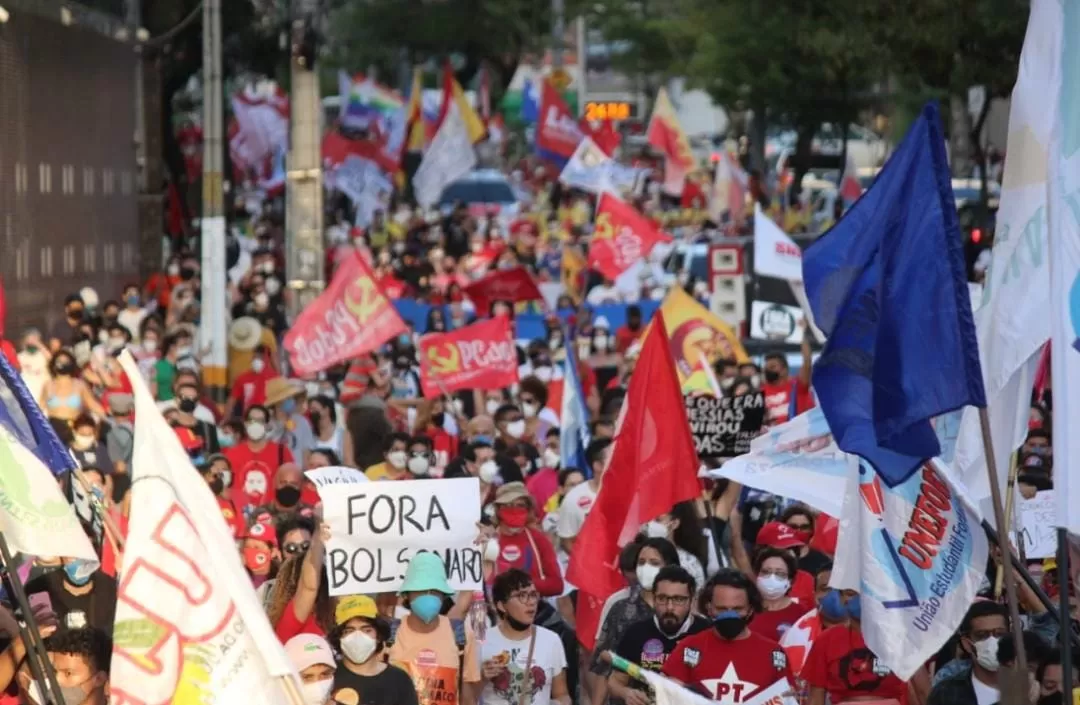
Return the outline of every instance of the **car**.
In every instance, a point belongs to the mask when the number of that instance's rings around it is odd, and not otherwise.
[[[466,205],[470,214],[489,217],[510,218],[516,217],[521,207],[523,194],[517,190],[508,177],[500,171],[493,169],[477,169],[460,179],[451,183],[443,191],[437,204],[444,214],[448,214],[458,202]]]

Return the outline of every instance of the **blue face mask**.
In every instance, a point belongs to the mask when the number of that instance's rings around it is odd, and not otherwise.
[[[64,565],[64,570],[68,581],[75,586],[83,586],[89,583],[92,577],[93,571],[89,570],[84,560],[78,559]]]
[[[852,597],[849,600],[845,605],[846,612],[850,618],[857,621],[861,621],[861,603],[860,596],[856,594]]]
[[[233,447],[236,443],[236,438],[231,435],[220,435],[218,439],[220,448],[229,448]]]
[[[832,622],[843,622],[847,617],[847,612],[841,600],[840,591],[832,589],[822,598],[819,607],[823,616],[828,620]]]
[[[440,597],[434,595],[426,594],[410,601],[410,611],[425,623],[431,623],[438,617],[441,610],[443,601]]]
[[[491,436],[481,435],[477,435],[472,438],[472,442],[491,444],[493,443]]]
[[[283,411],[287,414],[291,415],[295,412],[297,405],[296,400],[291,398],[286,400],[281,403],[281,407]]]

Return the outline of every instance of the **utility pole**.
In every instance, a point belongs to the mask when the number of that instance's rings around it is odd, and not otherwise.
[[[552,10],[553,22],[552,27],[553,41],[552,50],[553,68],[562,68],[564,64],[565,24],[565,0],[552,0]]]
[[[228,388],[227,370],[226,235],[223,172],[223,108],[221,14],[221,0],[203,0],[203,185],[201,231],[201,294],[200,343],[209,348],[203,359],[203,380],[217,403],[225,402]]]
[[[291,56],[290,60],[291,92],[290,148],[287,161],[286,200],[286,262],[288,315],[291,322],[325,287],[324,274],[323,194],[321,159],[321,107],[316,59],[318,48],[319,0],[293,0],[291,6]]]

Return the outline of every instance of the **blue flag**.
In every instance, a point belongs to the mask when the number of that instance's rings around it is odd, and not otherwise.
[[[829,337],[813,372],[813,383],[822,409],[841,449],[865,458],[891,487],[904,482],[924,460],[938,456],[942,448],[929,419],[967,405],[985,406],[985,398],[959,228],[939,115],[935,105],[928,104],[872,185],[836,225],[803,253],[803,280],[816,323]]]
[[[540,101],[538,87],[532,80],[526,78],[522,91],[522,95],[520,111],[520,117],[522,121],[527,124],[533,124],[537,122],[539,115],[539,105]]]
[[[560,468],[577,467],[589,478],[592,474],[585,452],[591,440],[588,422],[588,416],[583,391],[579,380],[577,363],[573,351],[573,346],[568,344],[565,348],[566,355],[564,362],[563,392],[560,425]]]
[[[20,376],[4,355],[0,355],[0,425],[14,436],[49,468],[55,476],[76,468],[74,459],[62,443]]]

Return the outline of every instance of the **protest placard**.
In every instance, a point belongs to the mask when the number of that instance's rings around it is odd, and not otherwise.
[[[319,487],[324,520],[330,526],[331,536],[327,544],[326,572],[331,596],[396,592],[402,584],[409,561],[417,552],[428,551],[438,554],[444,562],[451,587],[456,590],[482,589],[482,551],[474,543],[481,514],[479,482],[476,478],[357,483],[347,482],[328,482]]]
[[[758,435],[763,424],[765,411],[763,394],[759,391],[733,397],[721,397],[684,395],[685,408],[699,458],[730,458],[750,452],[751,441]]]
[[[355,468],[339,466],[317,468],[304,472],[305,476],[314,484],[317,490],[330,485],[351,484],[357,484],[370,482],[363,472]]]
[[[1021,498],[1017,504],[1018,518],[1018,529],[1023,540],[1026,559],[1056,557],[1057,549],[1055,490],[1045,490],[1037,493],[1035,497],[1030,499]]]

